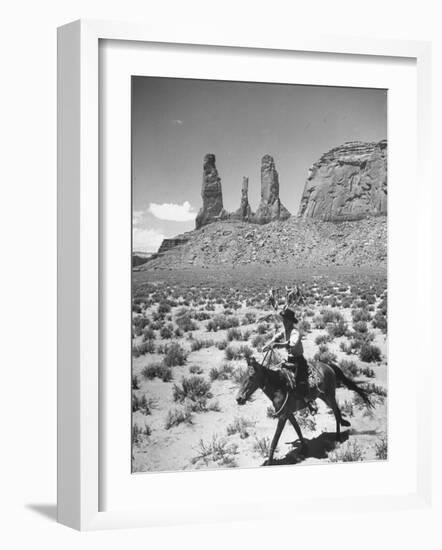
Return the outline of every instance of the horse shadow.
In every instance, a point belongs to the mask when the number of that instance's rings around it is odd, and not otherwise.
[[[337,445],[348,440],[351,431],[349,430],[340,433],[340,441],[337,441],[336,436],[337,434],[333,432],[323,432],[318,437],[310,439],[305,438],[306,447],[302,447],[301,442],[298,440],[289,443],[293,448],[283,457],[279,459],[273,459],[272,465],[291,465],[300,463],[309,458],[323,459],[327,457],[328,453],[335,449]]]

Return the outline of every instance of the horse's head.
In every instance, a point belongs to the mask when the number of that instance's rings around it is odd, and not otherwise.
[[[263,385],[264,379],[264,367],[256,361],[255,357],[246,357],[248,369],[242,381],[237,395],[236,400],[239,405],[244,405],[252,396],[257,389]]]

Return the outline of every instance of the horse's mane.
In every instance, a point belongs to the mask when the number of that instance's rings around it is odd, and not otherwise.
[[[270,384],[278,388],[288,389],[287,390],[291,389],[284,374],[281,370],[274,370],[267,367],[263,367],[266,377]]]

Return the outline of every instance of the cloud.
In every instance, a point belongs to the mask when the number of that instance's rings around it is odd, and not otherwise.
[[[136,226],[140,225],[143,220],[144,214],[144,212],[142,211],[133,211],[132,215],[133,225]]]
[[[150,203],[148,210],[153,216],[159,219],[164,220],[182,222],[191,221],[195,219],[196,213],[188,201],[185,201],[182,205],[171,203],[164,203],[162,204]]]
[[[146,229],[133,226],[133,251],[156,252],[161,244],[164,238],[164,234],[162,232],[155,229]]]

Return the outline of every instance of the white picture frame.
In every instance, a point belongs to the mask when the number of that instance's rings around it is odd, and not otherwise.
[[[165,25],[147,26],[114,22],[76,21],[60,28],[58,32],[58,376],[58,521],[73,528],[84,530],[123,527],[134,527],[183,522],[260,518],[283,514],[291,500],[290,494],[284,496],[286,504],[278,510],[266,510],[266,492],[251,503],[235,495],[236,507],[215,509],[204,503],[189,503],[190,515],[178,505],[167,515],[162,507],[134,508],[123,502],[119,509],[103,511],[100,501],[101,466],[100,401],[100,283],[101,271],[100,229],[99,122],[99,40],[174,44],[179,55],[180,45],[202,45],[212,47],[228,47],[234,56],[235,50],[254,49],[285,52],[299,51],[323,54],[409,58],[415,60],[417,68],[417,160],[421,186],[419,204],[431,203],[431,188],[428,165],[430,106],[430,44],[425,42],[394,41],[339,37],[315,38],[283,36],[270,43],[251,32],[239,37],[220,31],[188,36],[186,31],[168,33]],[[424,387],[429,387],[430,369],[425,367],[416,381],[417,412],[416,489],[405,495],[401,493],[339,498],[339,505],[343,511],[356,506],[365,511],[381,508],[426,506],[431,496],[430,439],[430,401]],[[419,252],[416,285],[419,290],[418,306],[424,313],[431,310],[430,218],[424,208],[419,208]],[[331,506],[332,499],[317,497],[303,503],[302,512],[324,510]],[[421,346],[431,365],[431,346],[427,346],[431,331],[423,326]],[[233,475],[237,481],[240,471],[220,472],[218,476]],[[266,469],[264,476],[273,476],[272,469]],[[190,475],[175,473],[175,477]]]

